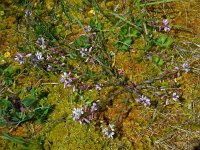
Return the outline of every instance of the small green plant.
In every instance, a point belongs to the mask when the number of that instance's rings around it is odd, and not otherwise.
[[[32,89],[30,94],[29,94],[22,99],[13,95],[11,95],[7,98],[1,98],[0,101],[0,116],[1,114],[0,121],[0,126],[9,126],[18,125],[26,121],[31,120],[37,120],[41,122],[45,120],[47,116],[50,111],[51,107],[48,105],[47,104],[43,105],[40,104],[38,99],[36,96],[35,90],[33,89]]]
[[[167,36],[163,34],[160,34],[155,40],[155,44],[158,46],[162,48],[170,48],[170,47],[174,41],[172,38]]]
[[[133,28],[128,24],[125,24],[121,29],[118,36],[118,40],[116,44],[114,46],[120,50],[121,51],[125,52],[129,50],[131,46],[131,45],[138,36],[139,32],[137,29]]]

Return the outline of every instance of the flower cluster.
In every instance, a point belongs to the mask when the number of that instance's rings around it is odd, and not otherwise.
[[[167,97],[167,98],[165,102],[166,107],[168,104],[169,106],[169,103],[170,99],[171,99],[176,102],[177,101],[179,100],[180,96],[175,92],[173,92],[172,95],[168,96]]]
[[[140,95],[136,100],[136,102],[141,102],[146,108],[146,106],[151,104],[150,99],[148,98],[144,95]]]
[[[60,83],[64,83],[64,88],[69,87],[71,86],[73,82],[78,80],[78,78],[74,77],[73,78],[70,71],[68,74],[65,72],[61,75]]]
[[[29,53],[24,56],[20,53],[19,53],[15,56],[14,60],[18,62],[19,64],[23,64],[26,60],[26,58],[28,58],[32,56],[32,55],[33,54]]]
[[[46,63],[48,64],[47,67],[47,71],[53,71],[57,72],[58,71],[63,69],[61,68],[64,68],[66,64],[66,59],[65,54],[66,56],[66,50],[59,48],[55,47],[51,47],[50,50],[47,51],[46,58]]]
[[[115,136],[115,132],[114,125],[113,124],[109,124],[108,127],[103,128],[102,132],[103,132],[105,137],[108,138],[112,138],[113,139],[114,134]]]
[[[87,124],[91,123],[89,122],[92,121],[92,120],[97,118],[97,113],[98,107],[96,103],[93,103],[91,107],[86,106],[85,108],[79,107],[81,108],[74,108],[72,112],[72,116],[73,120],[80,123],[81,124],[85,123]]]
[[[88,48],[82,48],[80,51],[81,57],[84,58],[85,58],[85,62],[89,62],[88,61],[94,64],[94,61],[92,57],[91,58],[91,54],[90,54],[93,48],[94,47],[90,47]]]
[[[34,53],[28,53],[27,55],[23,56],[23,54],[19,53],[15,56],[15,61],[16,61],[20,64],[27,62],[34,66],[40,67],[48,71],[50,71],[57,72],[62,71],[66,64],[66,60],[65,55],[66,55],[66,51],[60,48],[57,48],[53,47],[49,49],[44,51],[44,52],[37,51]],[[42,38],[41,41],[42,43]],[[28,58],[30,59],[27,59]]]

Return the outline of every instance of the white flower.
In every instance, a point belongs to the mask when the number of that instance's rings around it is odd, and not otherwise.
[[[115,135],[114,125],[113,124],[109,124],[108,129],[107,127],[103,129],[104,135],[106,138],[112,138],[112,140],[114,135]]]
[[[136,99],[136,102],[140,102],[144,104],[145,108],[146,106],[151,104],[150,99],[148,98],[144,95],[140,95],[139,98]]]
[[[90,32],[92,28],[89,26],[85,27],[84,26],[84,30],[87,32]]]
[[[60,82],[63,83],[65,82],[67,75],[67,73],[65,71],[62,76],[61,74],[61,77]]]
[[[61,74],[61,76],[60,83],[64,83],[64,87],[65,89],[67,85],[68,87],[71,86],[71,85],[73,81],[71,77],[70,79],[71,72],[68,73],[68,75],[65,71],[62,76]]]
[[[102,88],[101,89],[101,84],[96,84],[95,87],[96,90],[101,90]]]
[[[82,106],[81,108],[74,108],[72,112],[72,116],[74,121],[78,121],[80,119],[81,115],[83,115],[84,114]]]
[[[47,67],[47,71],[51,71],[52,67],[53,66],[49,65]]]
[[[187,72],[189,72],[191,69],[190,65],[186,62],[182,65],[182,69]]]
[[[46,48],[45,41],[43,37],[41,37],[37,39],[37,42],[43,50],[44,49]]]
[[[177,101],[179,98],[179,96],[175,91],[172,95],[172,99],[175,101]]]
[[[36,56],[38,60],[43,60],[45,58],[42,57],[42,53],[38,51],[37,51],[35,55]]]

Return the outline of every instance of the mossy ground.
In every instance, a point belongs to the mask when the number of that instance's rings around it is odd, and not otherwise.
[[[120,29],[126,22],[121,21],[118,26],[114,24],[116,17],[110,15],[110,11],[116,9],[118,14],[124,14],[131,11],[125,20],[131,16],[139,18],[142,16],[140,10],[133,1],[95,1],[88,1],[70,0],[66,2],[61,1],[65,9],[57,1],[51,0],[46,0],[42,2],[37,0],[30,2],[25,0],[17,1],[8,0],[0,3],[0,66],[10,64],[16,68],[20,68],[21,72],[14,80],[14,84],[6,89],[5,93],[11,92],[16,93],[30,86],[34,87],[38,93],[45,92],[49,94],[44,101],[53,106],[48,118],[42,123],[35,121],[28,121],[16,127],[2,127],[0,134],[4,131],[15,137],[21,137],[31,143],[29,149],[62,150],[77,150],[88,149],[92,150],[127,149],[192,149],[199,144],[200,136],[200,77],[200,64],[199,60],[200,52],[200,19],[198,15],[200,12],[200,4],[197,0],[163,3],[154,5],[144,6],[148,16],[154,19],[162,20],[163,16],[168,18],[173,30],[164,34],[173,38],[175,43],[172,47],[166,48],[160,48],[156,47],[148,52],[149,57],[142,55],[143,62],[138,62],[136,58],[145,52],[141,51],[145,45],[145,38],[141,36],[136,39],[127,52],[118,51],[113,44],[117,41]],[[111,66],[116,69],[118,76],[124,76],[125,80],[120,78],[122,84],[112,84],[104,87],[101,91],[93,90],[83,91],[83,99],[73,93],[71,87],[63,89],[63,84],[59,84],[60,74],[56,74],[25,65],[23,67],[13,60],[18,51],[27,52],[34,51],[39,48],[36,42],[39,34],[43,33],[49,43],[49,46],[58,46],[68,49],[67,45],[81,36],[84,32],[82,25],[87,26],[92,18],[103,24],[102,31],[105,45],[100,44],[101,37],[96,39],[95,44],[101,49],[103,45],[108,53],[114,52],[115,54],[111,59]],[[105,101],[105,106],[99,114],[99,119],[89,125],[84,125],[73,121],[71,116],[73,107],[85,106],[85,99],[91,102],[98,100],[100,104]],[[98,82],[108,80],[116,82],[114,75],[108,75],[108,72],[101,74],[105,70],[104,66],[99,65],[81,64],[79,67],[79,61],[68,58],[68,63],[79,71],[83,70],[92,71],[98,74],[87,80],[86,84],[92,84],[93,81]],[[127,90],[127,86],[123,86],[126,79],[130,84],[141,85],[141,92],[149,97],[152,101],[152,105],[147,107],[135,102],[137,95],[132,94]],[[193,71],[189,72],[180,71],[178,74],[162,79],[156,81],[148,85],[142,83],[160,75],[166,70],[172,70],[175,66],[180,66],[186,61],[193,67]],[[44,32],[36,33],[37,31],[31,29],[32,24],[34,24],[32,20],[27,21],[24,16],[24,10],[31,9],[35,17],[37,17],[36,23],[44,23],[47,28]],[[103,120],[105,124],[114,123],[116,127],[116,135],[114,139],[107,139],[102,134],[99,120]],[[162,87],[166,88],[166,95],[175,92],[181,95],[180,101],[175,102],[171,99],[167,106],[164,98],[160,98],[159,89]],[[4,139],[0,140],[0,149],[23,149],[23,147]],[[161,56],[165,63],[163,66],[158,66],[150,60],[156,55]],[[23,98],[25,94],[23,92],[18,96]],[[6,51],[10,53],[10,56],[5,56]],[[4,82],[1,76],[0,84]],[[98,7],[95,2],[98,2]]]

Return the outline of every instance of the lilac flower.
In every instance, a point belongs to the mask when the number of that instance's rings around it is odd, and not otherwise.
[[[72,85],[73,80],[70,78],[66,80],[65,80],[64,84],[64,88],[69,87]]]
[[[83,57],[87,56],[86,51],[87,53],[87,48],[82,48],[80,52],[81,56],[82,57]]]
[[[175,101],[177,101],[179,98],[179,96],[175,91],[172,95],[172,99]]]
[[[33,54],[29,53],[24,56],[27,58],[33,56],[31,55]]]
[[[65,66],[65,63],[62,63],[61,65],[62,67]]]
[[[164,29],[165,32],[170,31],[171,27],[170,29],[170,26],[165,26]]]
[[[82,58],[83,57],[88,56],[88,54],[92,51],[93,47],[88,48],[90,49],[84,48],[82,48],[80,52]]]
[[[98,108],[96,103],[93,103],[91,107],[91,112],[93,112],[97,111]]]
[[[168,19],[163,19],[163,24],[166,26],[170,25],[169,24]]]
[[[190,65],[186,62],[182,65],[182,69],[187,72],[189,72],[191,69]]]
[[[66,71],[65,73],[64,71],[63,75],[61,75],[60,83],[64,83],[66,79],[67,75]]]
[[[103,131],[105,137],[108,138],[112,138],[112,140],[114,135],[115,135],[114,125],[113,124],[109,124],[109,126],[104,128]]]
[[[75,92],[76,90],[76,86],[73,86],[72,92]]]
[[[47,66],[47,71],[51,71],[52,70],[52,66],[50,65]]]
[[[88,107],[87,105],[84,109],[82,107],[78,108],[74,108],[72,112],[72,114],[73,120],[78,122],[78,120],[80,124],[84,123],[89,124],[91,120],[96,119],[97,117],[96,113],[97,107],[96,103],[93,103],[92,107]]]
[[[169,99],[166,99],[165,105],[169,105]]]
[[[95,87],[96,90],[101,90],[102,89],[101,84],[96,84]]]
[[[43,50],[44,49],[46,48],[45,41],[43,37],[41,37],[37,39],[37,42]]]
[[[35,55],[38,60],[43,60],[45,58],[42,57],[42,53],[38,51],[37,51]]]
[[[169,24],[168,19],[163,19],[164,29],[165,32],[170,31],[171,28]]]
[[[15,57],[14,61],[15,60],[19,62],[19,64],[23,64],[24,62],[22,54],[18,53]]]
[[[78,121],[84,113],[83,110],[82,106],[81,108],[74,108],[72,112],[72,116],[74,121]]]
[[[84,30],[87,32],[89,32],[93,29],[89,26],[85,27],[84,26]]]
[[[136,99],[136,102],[142,102],[140,103],[144,104],[145,108],[146,106],[151,104],[150,101],[151,100],[144,95],[140,95],[139,98]]]
[[[93,47],[91,47],[87,50],[90,52],[92,51]]]
[[[46,60],[50,61],[52,58],[52,56],[48,54],[47,55],[47,56]]]
[[[70,75],[71,77],[71,72],[68,73],[68,75],[65,71],[62,76],[61,74],[61,76],[60,83],[64,83],[64,88],[71,86],[74,80],[75,82],[76,78],[71,78]]]

